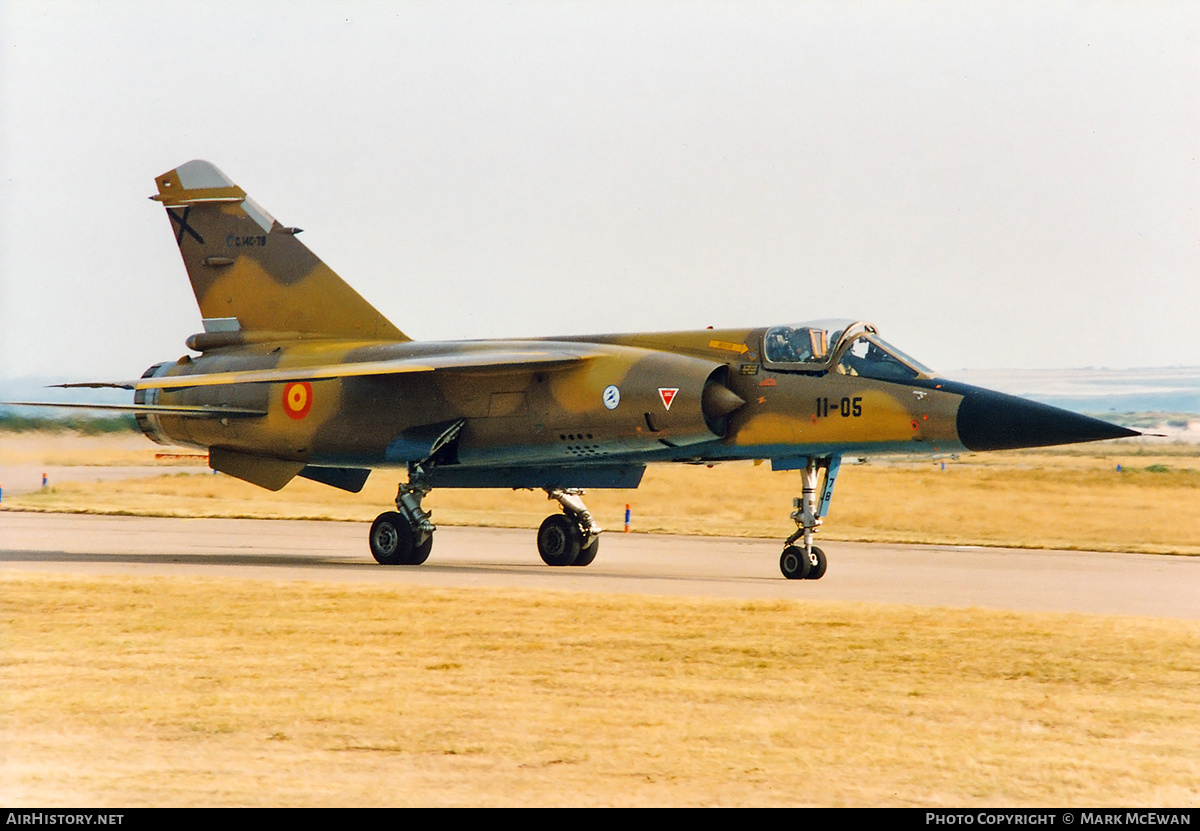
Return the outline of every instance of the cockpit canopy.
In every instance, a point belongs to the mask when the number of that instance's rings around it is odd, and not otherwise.
[[[773,363],[823,364],[828,357],[829,333],[827,329],[813,325],[777,326],[768,330],[765,336],[763,354],[766,361]]]
[[[765,332],[762,353],[764,365],[777,370],[807,372],[829,372],[892,381],[903,381],[933,375],[932,371],[881,339],[873,325],[862,321],[828,320],[772,327]]]

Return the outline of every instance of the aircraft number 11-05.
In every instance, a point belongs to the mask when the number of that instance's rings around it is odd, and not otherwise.
[[[860,417],[862,413],[862,397],[856,397],[852,398],[842,397],[839,402],[835,402],[833,410],[834,414],[840,414],[842,418],[851,417]],[[816,402],[816,417],[828,417],[830,413],[830,399],[826,397],[817,397]]]

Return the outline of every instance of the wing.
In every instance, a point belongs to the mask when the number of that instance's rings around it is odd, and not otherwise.
[[[439,371],[478,371],[552,369],[579,363],[593,356],[582,351],[548,350],[486,350],[411,357],[391,360],[185,375],[144,378],[131,381],[103,382],[88,382],[54,385],[65,388],[164,389],[251,383],[277,383],[351,377],[380,376]]]

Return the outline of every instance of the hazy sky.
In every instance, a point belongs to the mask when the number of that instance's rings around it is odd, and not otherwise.
[[[834,316],[872,320],[887,338],[934,368],[1200,365],[1200,7],[1194,2],[436,2],[64,2],[0,0],[0,378],[46,373],[78,379],[134,378],[151,363],[178,357],[201,322],[164,211],[149,200],[155,176],[193,158],[209,159],[251,194],[398,326],[417,340],[768,324]]]

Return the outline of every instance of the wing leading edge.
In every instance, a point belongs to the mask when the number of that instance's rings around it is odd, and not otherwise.
[[[255,417],[268,415],[265,410],[252,409],[214,405],[172,405],[116,404],[42,402],[15,402],[0,402],[0,406],[18,406],[112,411],[139,414],[170,415],[199,418]],[[102,386],[97,384],[90,386]]]

